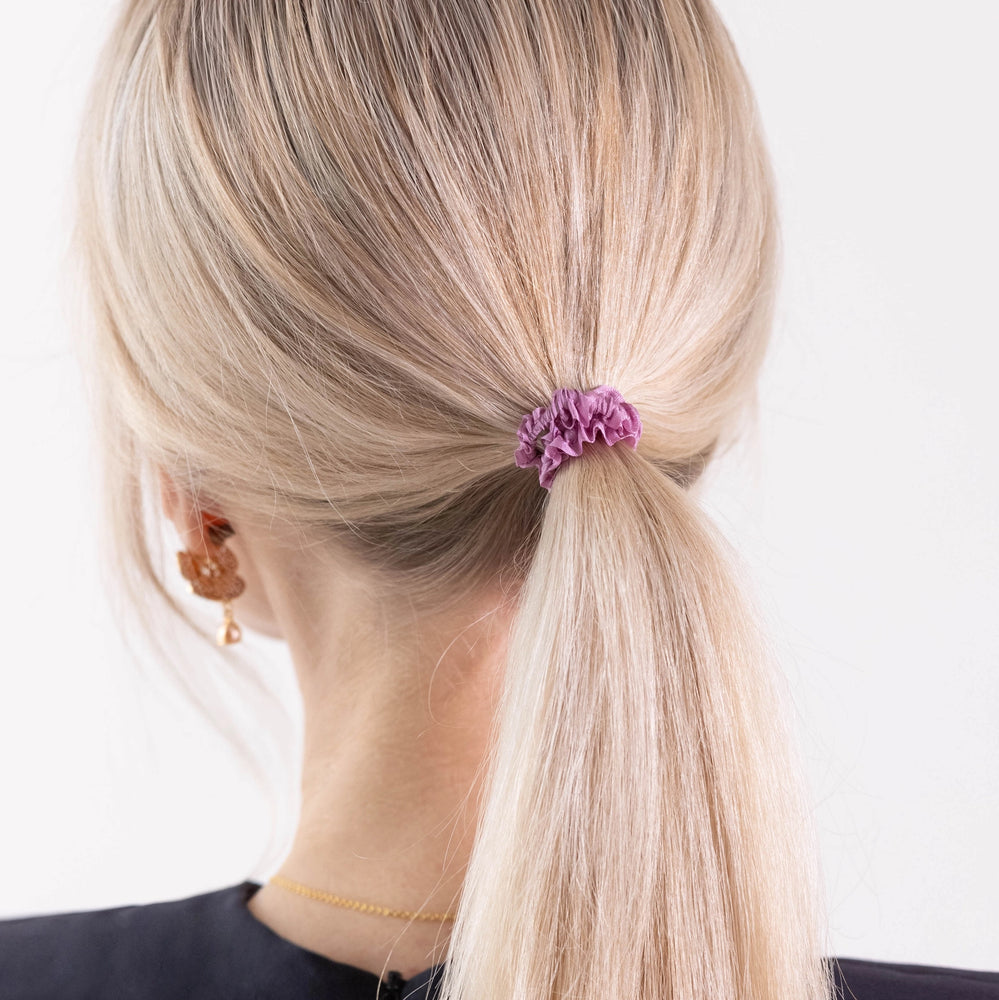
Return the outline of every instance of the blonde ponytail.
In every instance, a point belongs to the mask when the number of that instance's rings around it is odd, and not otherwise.
[[[93,351],[105,422],[108,495],[121,567],[178,610],[159,578],[140,508],[152,468],[167,470],[179,487],[265,523],[293,524],[307,546],[351,551],[415,606],[438,607],[498,578],[523,583],[479,828],[451,944],[445,1000],[561,1000],[581,996],[659,1000],[823,1000],[827,993],[815,858],[778,680],[719,537],[688,493],[708,459],[732,436],[751,401],[770,329],[777,241],[771,177],[750,91],[727,34],[707,0],[418,0],[300,0],[130,0],[103,58],[82,147],[80,235],[97,322]],[[638,449],[594,446],[559,470],[549,495],[514,460],[519,420],[563,386],[584,390],[610,384],[638,409],[644,429]]]
[[[821,946],[823,928],[814,847],[780,692],[756,624],[735,582],[724,541],[681,486],[622,445],[596,450],[558,469],[512,636],[489,796],[468,874],[445,981],[444,997],[535,998],[584,996],[817,1000],[828,995]]]

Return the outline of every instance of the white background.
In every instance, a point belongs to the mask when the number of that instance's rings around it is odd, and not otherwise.
[[[755,575],[795,697],[820,836],[835,954],[999,970],[999,525],[996,280],[996,5],[983,2],[939,5],[850,0],[834,5],[787,0],[725,0],[721,5],[756,88],[776,166],[783,208],[785,279],[756,438],[712,474],[709,504]],[[120,643],[99,583],[90,434],[69,339],[77,323],[62,271],[69,231],[67,184],[83,91],[110,13],[99,0],[51,0],[9,6],[0,38],[4,148],[0,168],[3,232],[0,398],[6,475],[0,497],[4,542],[0,677],[0,916],[148,901],[205,891],[252,876],[268,835],[268,802],[232,760],[224,742],[164,690],[150,688]],[[266,659],[277,685],[290,690],[281,645],[249,637],[244,645]]]

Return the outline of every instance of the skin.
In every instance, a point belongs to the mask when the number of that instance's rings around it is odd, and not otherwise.
[[[287,641],[303,697],[305,725],[301,821],[280,873],[313,888],[397,909],[454,912],[472,843],[484,762],[514,607],[499,593],[470,594],[460,606],[438,614],[419,611],[411,602],[389,601],[361,565],[348,558],[322,558],[303,550],[287,535],[232,511],[200,507],[163,475],[160,480],[163,508],[188,550],[203,555],[213,546],[203,529],[205,514],[226,517],[236,532],[226,543],[237,559],[247,589],[232,605],[239,626]],[[286,940],[332,959],[377,973],[395,969],[407,978],[445,958],[451,924],[412,922],[344,909],[265,884],[248,903],[251,914]]]

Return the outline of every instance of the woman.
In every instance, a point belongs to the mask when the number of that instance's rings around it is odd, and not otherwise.
[[[814,844],[775,672],[717,534],[692,497],[702,468],[733,437],[751,401],[770,326],[777,240],[769,170],[745,76],[715,12],[703,2],[392,3],[130,0],[115,27],[94,94],[83,151],[81,235],[98,325],[94,346],[107,445],[109,515],[118,527],[123,573],[136,566],[161,593],[139,511],[152,491],[184,540],[177,567],[200,597],[220,602],[219,643],[234,644],[247,626],[287,640],[306,706],[303,806],[295,841],[276,878],[170,903],[12,921],[0,925],[0,994],[6,997],[430,997],[455,1000],[593,996],[817,1000],[839,990],[864,997],[999,996],[999,974],[827,960]]]

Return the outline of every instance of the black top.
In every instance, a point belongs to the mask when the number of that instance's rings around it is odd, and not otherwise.
[[[435,966],[404,981],[398,973],[389,973],[382,984],[376,974],[323,957],[285,940],[255,918],[245,905],[260,885],[250,881],[181,900],[89,911],[0,920],[0,999],[8,1000],[266,1000],[434,1000],[443,965]],[[999,973],[839,958],[832,959],[839,997],[850,1000],[999,1000]]]

